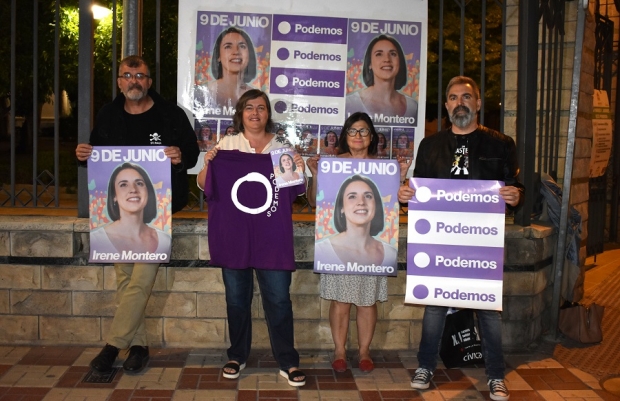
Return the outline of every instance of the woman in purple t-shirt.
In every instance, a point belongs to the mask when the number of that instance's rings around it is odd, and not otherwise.
[[[250,352],[252,336],[251,326],[252,314],[251,309],[253,290],[254,271],[257,276],[274,356],[280,368],[280,375],[286,378],[289,385],[296,387],[303,386],[306,379],[305,375],[299,368],[299,355],[294,346],[293,315],[289,289],[292,276],[292,270],[281,270],[281,265],[262,269],[246,266],[242,268],[221,268],[226,294],[229,334],[231,345],[227,351],[228,361],[222,368],[223,378],[236,379],[245,367]],[[237,150],[247,153],[269,154],[271,150],[292,146],[289,142],[271,133],[273,126],[270,103],[266,94],[259,90],[253,89],[246,92],[240,97],[233,120],[236,134],[223,137],[215,148],[205,154],[203,168],[197,176],[197,184],[202,188],[205,183],[210,162],[215,158],[219,150]],[[303,174],[305,165],[300,155],[297,154],[292,158],[297,170]],[[290,252],[292,259],[294,253]]]

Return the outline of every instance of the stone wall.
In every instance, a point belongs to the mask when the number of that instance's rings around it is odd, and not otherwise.
[[[115,309],[115,274],[112,265],[88,264],[88,219],[61,217],[22,217],[0,216],[0,344],[37,344],[50,345],[65,344],[98,345],[103,343]],[[181,347],[225,348],[228,344],[224,290],[220,270],[208,265],[207,225],[204,219],[174,219],[173,227],[172,263],[160,267],[152,295],[147,307],[147,326],[150,343],[154,345]],[[552,229],[542,224],[524,228],[507,223],[506,230],[506,260],[504,286],[504,340],[506,349],[521,349],[536,341],[548,327],[552,288],[551,259],[555,238]],[[295,319],[296,342],[300,349],[330,349],[332,345],[328,316],[329,303],[319,298],[319,277],[312,272],[314,223],[296,222],[294,231],[298,270],[294,273],[291,290]],[[373,349],[417,349],[421,330],[422,306],[404,304],[406,224],[400,224],[399,276],[388,279],[388,302],[378,304],[378,321],[372,345]],[[269,348],[269,341],[258,291],[253,304],[254,325],[253,340],[254,348]],[[353,321],[350,332],[350,344],[356,344],[356,329]]]

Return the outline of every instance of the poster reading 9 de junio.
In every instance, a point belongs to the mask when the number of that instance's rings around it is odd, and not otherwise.
[[[268,93],[271,105],[272,118],[278,125],[290,127],[288,138],[294,146],[299,146],[302,139],[301,130],[306,126],[341,126],[350,114],[359,111],[368,113],[376,127],[411,129],[412,148],[414,152],[423,135],[423,125],[426,73],[426,55],[427,31],[427,0],[389,0],[382,2],[371,0],[347,1],[319,0],[308,2],[294,0],[285,4],[271,0],[258,3],[242,0],[232,4],[226,1],[179,0],[178,100],[192,118],[230,120],[234,114],[238,99],[249,90],[258,89]]]

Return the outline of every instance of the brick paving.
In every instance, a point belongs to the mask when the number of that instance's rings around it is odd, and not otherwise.
[[[84,383],[83,379],[89,373],[88,362],[99,349],[84,347],[6,347],[0,347],[0,401],[153,401],[236,400],[240,401],[295,400],[351,400],[374,401],[423,400],[490,400],[483,367],[476,366],[460,369],[437,369],[429,390],[421,391],[410,389],[409,380],[416,366],[415,353],[411,351],[391,351],[372,353],[378,367],[372,373],[362,373],[357,367],[357,361],[351,358],[347,372],[337,373],[330,368],[330,353],[326,351],[302,351],[302,367],[307,375],[307,385],[298,389],[291,388],[273,366],[274,362],[268,350],[255,350],[238,380],[228,380],[221,376],[220,369],[225,359],[225,351],[181,349],[151,349],[152,358],[146,369],[137,375],[127,375],[120,369],[111,383]],[[511,393],[511,400],[620,400],[620,398],[604,391],[595,377],[573,367],[564,366],[552,357],[550,347],[537,352],[525,354],[508,354],[506,358],[508,367],[506,380]],[[120,367],[126,354],[122,353],[115,365]]]

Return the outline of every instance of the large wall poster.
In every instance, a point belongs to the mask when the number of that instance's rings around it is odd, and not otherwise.
[[[299,148],[302,144],[305,126],[319,127],[312,139],[319,140],[325,126],[341,126],[351,112],[367,111],[377,126],[391,133],[395,128],[404,129],[413,140],[409,149],[415,154],[418,144],[423,136],[426,88],[427,7],[427,0],[389,0],[385,2],[366,0],[337,2],[326,0],[307,2],[296,0],[286,3],[269,1],[258,3],[245,0],[236,2],[197,0],[179,0],[178,100],[191,118],[220,120],[220,131],[223,120],[230,121],[238,97],[247,90],[257,88],[266,91],[270,96],[274,121],[284,128],[291,143]],[[386,147],[383,157],[395,158],[398,152]],[[393,143],[393,137],[387,137],[386,142]],[[309,151],[321,151],[318,145]]]

